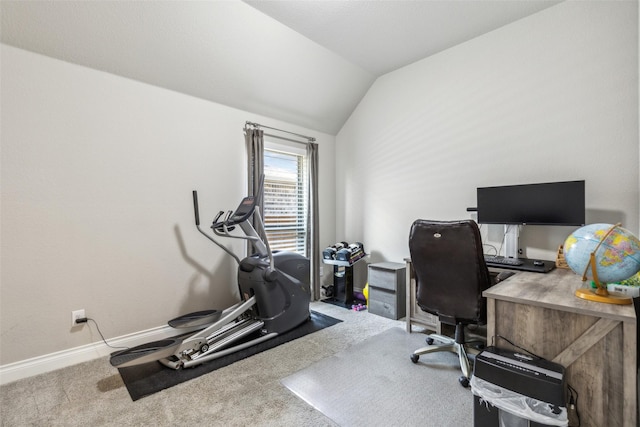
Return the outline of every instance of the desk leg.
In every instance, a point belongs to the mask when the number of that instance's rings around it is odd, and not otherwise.
[[[487,298],[487,335],[486,340],[488,346],[496,344],[494,339],[495,335],[496,328],[495,303],[495,299],[491,298]]]
[[[623,362],[624,368],[627,373],[623,379],[623,420],[625,420],[625,426],[634,427],[638,424],[636,420],[637,414],[637,356],[636,352],[637,326],[636,322],[623,322]]]

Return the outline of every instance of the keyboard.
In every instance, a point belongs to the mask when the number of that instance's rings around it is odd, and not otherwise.
[[[520,266],[524,264],[521,260],[514,258],[507,258],[499,256],[491,256],[485,255],[484,257],[486,263],[503,265],[508,266]]]

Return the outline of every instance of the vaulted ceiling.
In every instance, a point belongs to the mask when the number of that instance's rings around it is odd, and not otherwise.
[[[478,0],[368,1],[263,0],[197,1],[24,1],[2,0],[0,4],[2,43],[70,62],[330,134],[337,133],[377,77],[554,5],[562,0]]]

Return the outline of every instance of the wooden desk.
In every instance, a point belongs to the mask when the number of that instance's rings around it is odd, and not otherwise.
[[[558,269],[546,274],[520,272],[484,292],[488,306],[487,340],[497,346],[509,349],[510,345],[498,336],[502,336],[540,356],[563,365],[566,369],[566,381],[579,393],[578,408],[582,427],[619,426],[636,427],[637,409],[637,342],[637,320],[633,305],[617,305],[587,301],[574,296],[575,290],[585,285],[580,278],[570,270]]]

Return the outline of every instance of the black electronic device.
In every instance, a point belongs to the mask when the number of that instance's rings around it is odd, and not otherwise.
[[[540,358],[491,346],[489,346],[476,356],[473,375],[499,386],[524,395],[559,406],[565,406],[565,385],[564,378],[565,368],[559,364]]]
[[[493,389],[497,386],[522,396],[524,400],[517,407],[539,420],[538,414],[555,417],[556,425],[566,425],[565,368],[559,364],[533,356],[494,347],[488,347],[475,357],[474,378],[472,382],[472,389],[474,396],[474,427],[490,427],[506,425],[527,425],[533,427],[542,427],[548,424],[521,417],[507,410],[503,410],[499,401],[504,394]],[[473,389],[475,378],[493,384],[492,393],[496,398],[481,398],[481,391]],[[504,424],[507,419],[512,424]],[[550,418],[542,417],[545,421]]]
[[[487,187],[477,187],[477,201],[478,223],[483,224],[553,225],[558,226],[583,226],[585,222],[585,180],[573,181]]]
[[[488,267],[521,271],[525,271],[539,273],[547,273],[555,268],[555,261],[547,261],[535,260],[524,258],[509,258],[498,256],[489,256],[485,255],[485,262]]]
[[[492,256],[486,255],[484,256],[486,264],[493,264],[503,266],[521,266],[525,263],[518,258],[511,258],[499,256]]]

